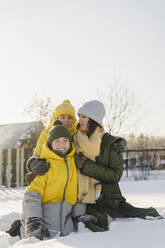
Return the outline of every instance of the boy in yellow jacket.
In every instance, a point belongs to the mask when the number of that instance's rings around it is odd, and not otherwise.
[[[24,238],[34,236],[40,239],[44,239],[44,237],[52,237],[58,233],[62,236],[68,235],[69,233],[73,231],[73,224],[71,216],[72,206],[76,203],[77,197],[77,171],[74,160],[75,149],[74,145],[71,141],[72,139],[69,130],[60,123],[60,121],[56,121],[55,126],[48,132],[48,141],[44,145],[39,158],[44,159],[50,164],[50,170],[42,176],[36,176],[27,189],[24,195],[23,204],[23,208],[21,232],[21,237]]]

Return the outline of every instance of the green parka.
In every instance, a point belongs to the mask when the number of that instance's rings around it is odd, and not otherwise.
[[[151,216],[155,217],[159,215],[155,208],[137,208],[126,202],[126,199],[123,197],[118,184],[122,175],[123,171],[123,160],[122,155],[118,153],[112,148],[112,144],[116,141],[117,137],[112,136],[106,132],[102,138],[100,150],[100,154],[95,158],[95,162],[91,160],[87,159],[83,165],[83,168],[81,169],[81,173],[87,176],[92,177],[100,181],[102,185],[102,189],[100,197],[97,201],[96,204],[92,204],[88,205],[87,210],[88,214],[98,215],[97,217],[99,218],[99,212],[107,212],[112,217],[135,217],[144,218],[147,216]],[[102,222],[102,220],[99,221]]]
[[[121,201],[125,201],[125,198],[122,196],[118,183],[119,182],[123,172],[123,160],[122,155],[117,153],[112,147],[112,145],[116,140],[117,138],[106,133],[103,137],[102,140],[99,157],[97,155],[95,162],[91,160],[87,159],[81,171],[81,173],[88,176],[93,177],[100,181],[102,185],[102,189],[100,198],[98,199],[99,204],[107,204],[113,207],[117,208],[119,205]]]

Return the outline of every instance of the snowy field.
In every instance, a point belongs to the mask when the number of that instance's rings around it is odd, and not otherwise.
[[[85,228],[83,224],[79,224],[79,233],[72,233],[66,237],[57,237],[51,240],[41,241],[33,237],[25,240],[20,240],[19,237],[10,237],[7,233],[3,232],[8,229],[11,223],[20,216],[21,210],[21,201],[26,187],[9,189],[2,186],[0,188],[0,248],[16,247],[21,248],[30,248],[37,247],[46,248],[50,247],[55,248],[92,248],[90,247],[99,248],[140,248],[165,248],[165,219],[159,220],[144,220],[136,218],[124,219],[125,220],[119,219],[111,222],[109,231],[101,233],[93,233],[86,228]],[[127,198],[127,201],[139,207],[148,207],[152,206],[156,208],[161,215],[165,218],[165,171],[159,171],[156,175],[152,175],[151,180],[143,181],[133,181],[124,177],[121,180],[120,184],[123,195]]]

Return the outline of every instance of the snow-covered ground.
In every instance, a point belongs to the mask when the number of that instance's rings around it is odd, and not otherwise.
[[[21,201],[26,187],[20,188],[8,189],[2,186],[0,188],[0,248],[16,247],[21,248],[45,247],[68,248],[72,247],[77,248],[92,248],[90,247],[99,248],[109,247],[118,248],[165,248],[165,219],[159,220],[144,220],[136,218],[124,219],[118,219],[112,222],[111,223],[109,232],[97,233],[92,233],[89,229],[85,228],[83,224],[79,224],[79,233],[72,233],[66,237],[57,237],[51,240],[41,241],[33,237],[25,240],[20,240],[19,237],[10,237],[7,233],[3,232],[8,229],[11,223],[20,216],[21,210]],[[148,181],[137,181],[127,180],[124,176],[120,183],[121,189],[123,194],[131,204],[133,204],[139,207],[148,207],[152,206],[156,208],[163,217],[165,217],[165,171],[160,172],[154,176]]]

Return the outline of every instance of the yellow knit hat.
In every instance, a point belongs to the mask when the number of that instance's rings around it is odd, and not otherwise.
[[[58,105],[55,109],[55,116],[56,120],[60,115],[66,114],[72,116],[72,117],[74,120],[75,121],[76,121],[75,110],[73,106],[70,101],[71,100],[65,100],[61,103],[63,104]]]

